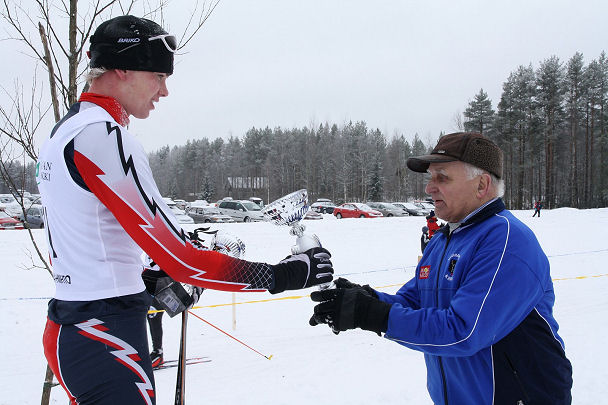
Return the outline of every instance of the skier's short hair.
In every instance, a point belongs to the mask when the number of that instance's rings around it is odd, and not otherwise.
[[[99,68],[90,68],[87,73],[85,78],[87,83],[88,83],[90,87],[93,81],[94,80],[102,75],[108,71],[108,70],[102,67],[97,67]]]

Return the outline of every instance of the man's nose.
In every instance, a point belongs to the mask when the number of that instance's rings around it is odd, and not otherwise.
[[[169,94],[168,87],[167,89],[166,81],[163,81],[159,91],[159,96],[162,97],[167,97]]]

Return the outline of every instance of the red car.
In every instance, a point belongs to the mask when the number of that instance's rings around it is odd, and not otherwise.
[[[373,209],[367,205],[362,203],[346,203],[334,208],[333,215],[335,215],[337,219],[346,218],[372,218],[381,217],[384,215],[378,211]]]
[[[5,212],[4,211],[0,211],[0,230],[11,229],[24,229],[24,227],[23,223],[17,220],[10,216]]]

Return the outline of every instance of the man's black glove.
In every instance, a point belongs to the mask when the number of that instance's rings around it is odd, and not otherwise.
[[[333,271],[332,264],[330,260],[331,254],[326,249],[318,247],[310,249],[303,253],[288,256],[277,264],[272,266],[274,278],[274,286],[268,291],[274,294],[289,290],[301,289],[321,284],[330,283],[333,278]]]
[[[366,291],[374,298],[378,298],[378,296],[375,290],[368,285],[367,284],[362,286],[358,284],[350,282],[350,281],[344,278],[340,277],[338,279],[334,280],[334,284],[336,288],[342,288],[346,289],[357,288],[362,288]]]
[[[311,294],[311,299],[316,302],[321,302],[314,307],[314,313],[310,320],[310,325],[315,326],[322,323],[328,324],[336,334],[350,329],[359,328],[375,332],[379,335],[387,330],[388,320],[391,304],[385,303],[373,296],[364,287],[354,287],[352,288],[339,288],[316,291]]]

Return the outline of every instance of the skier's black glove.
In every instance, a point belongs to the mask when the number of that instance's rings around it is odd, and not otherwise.
[[[288,256],[277,264],[272,266],[274,279],[273,287],[268,291],[274,294],[289,290],[293,290],[305,288],[321,284],[330,283],[333,278],[333,271],[332,264],[330,260],[331,254],[326,249],[318,247],[310,249],[303,253]]]
[[[316,291],[311,294],[311,299],[316,302],[321,302],[314,307],[314,313],[309,322],[313,326],[323,323],[328,324],[336,334],[342,331],[358,328],[375,332],[379,335],[387,330],[388,320],[391,304],[385,303],[374,297],[363,287],[355,288],[339,288]]]
[[[142,278],[144,282],[146,289],[150,294],[154,296],[158,290],[165,287],[173,280],[162,270],[145,269],[142,273]]]

